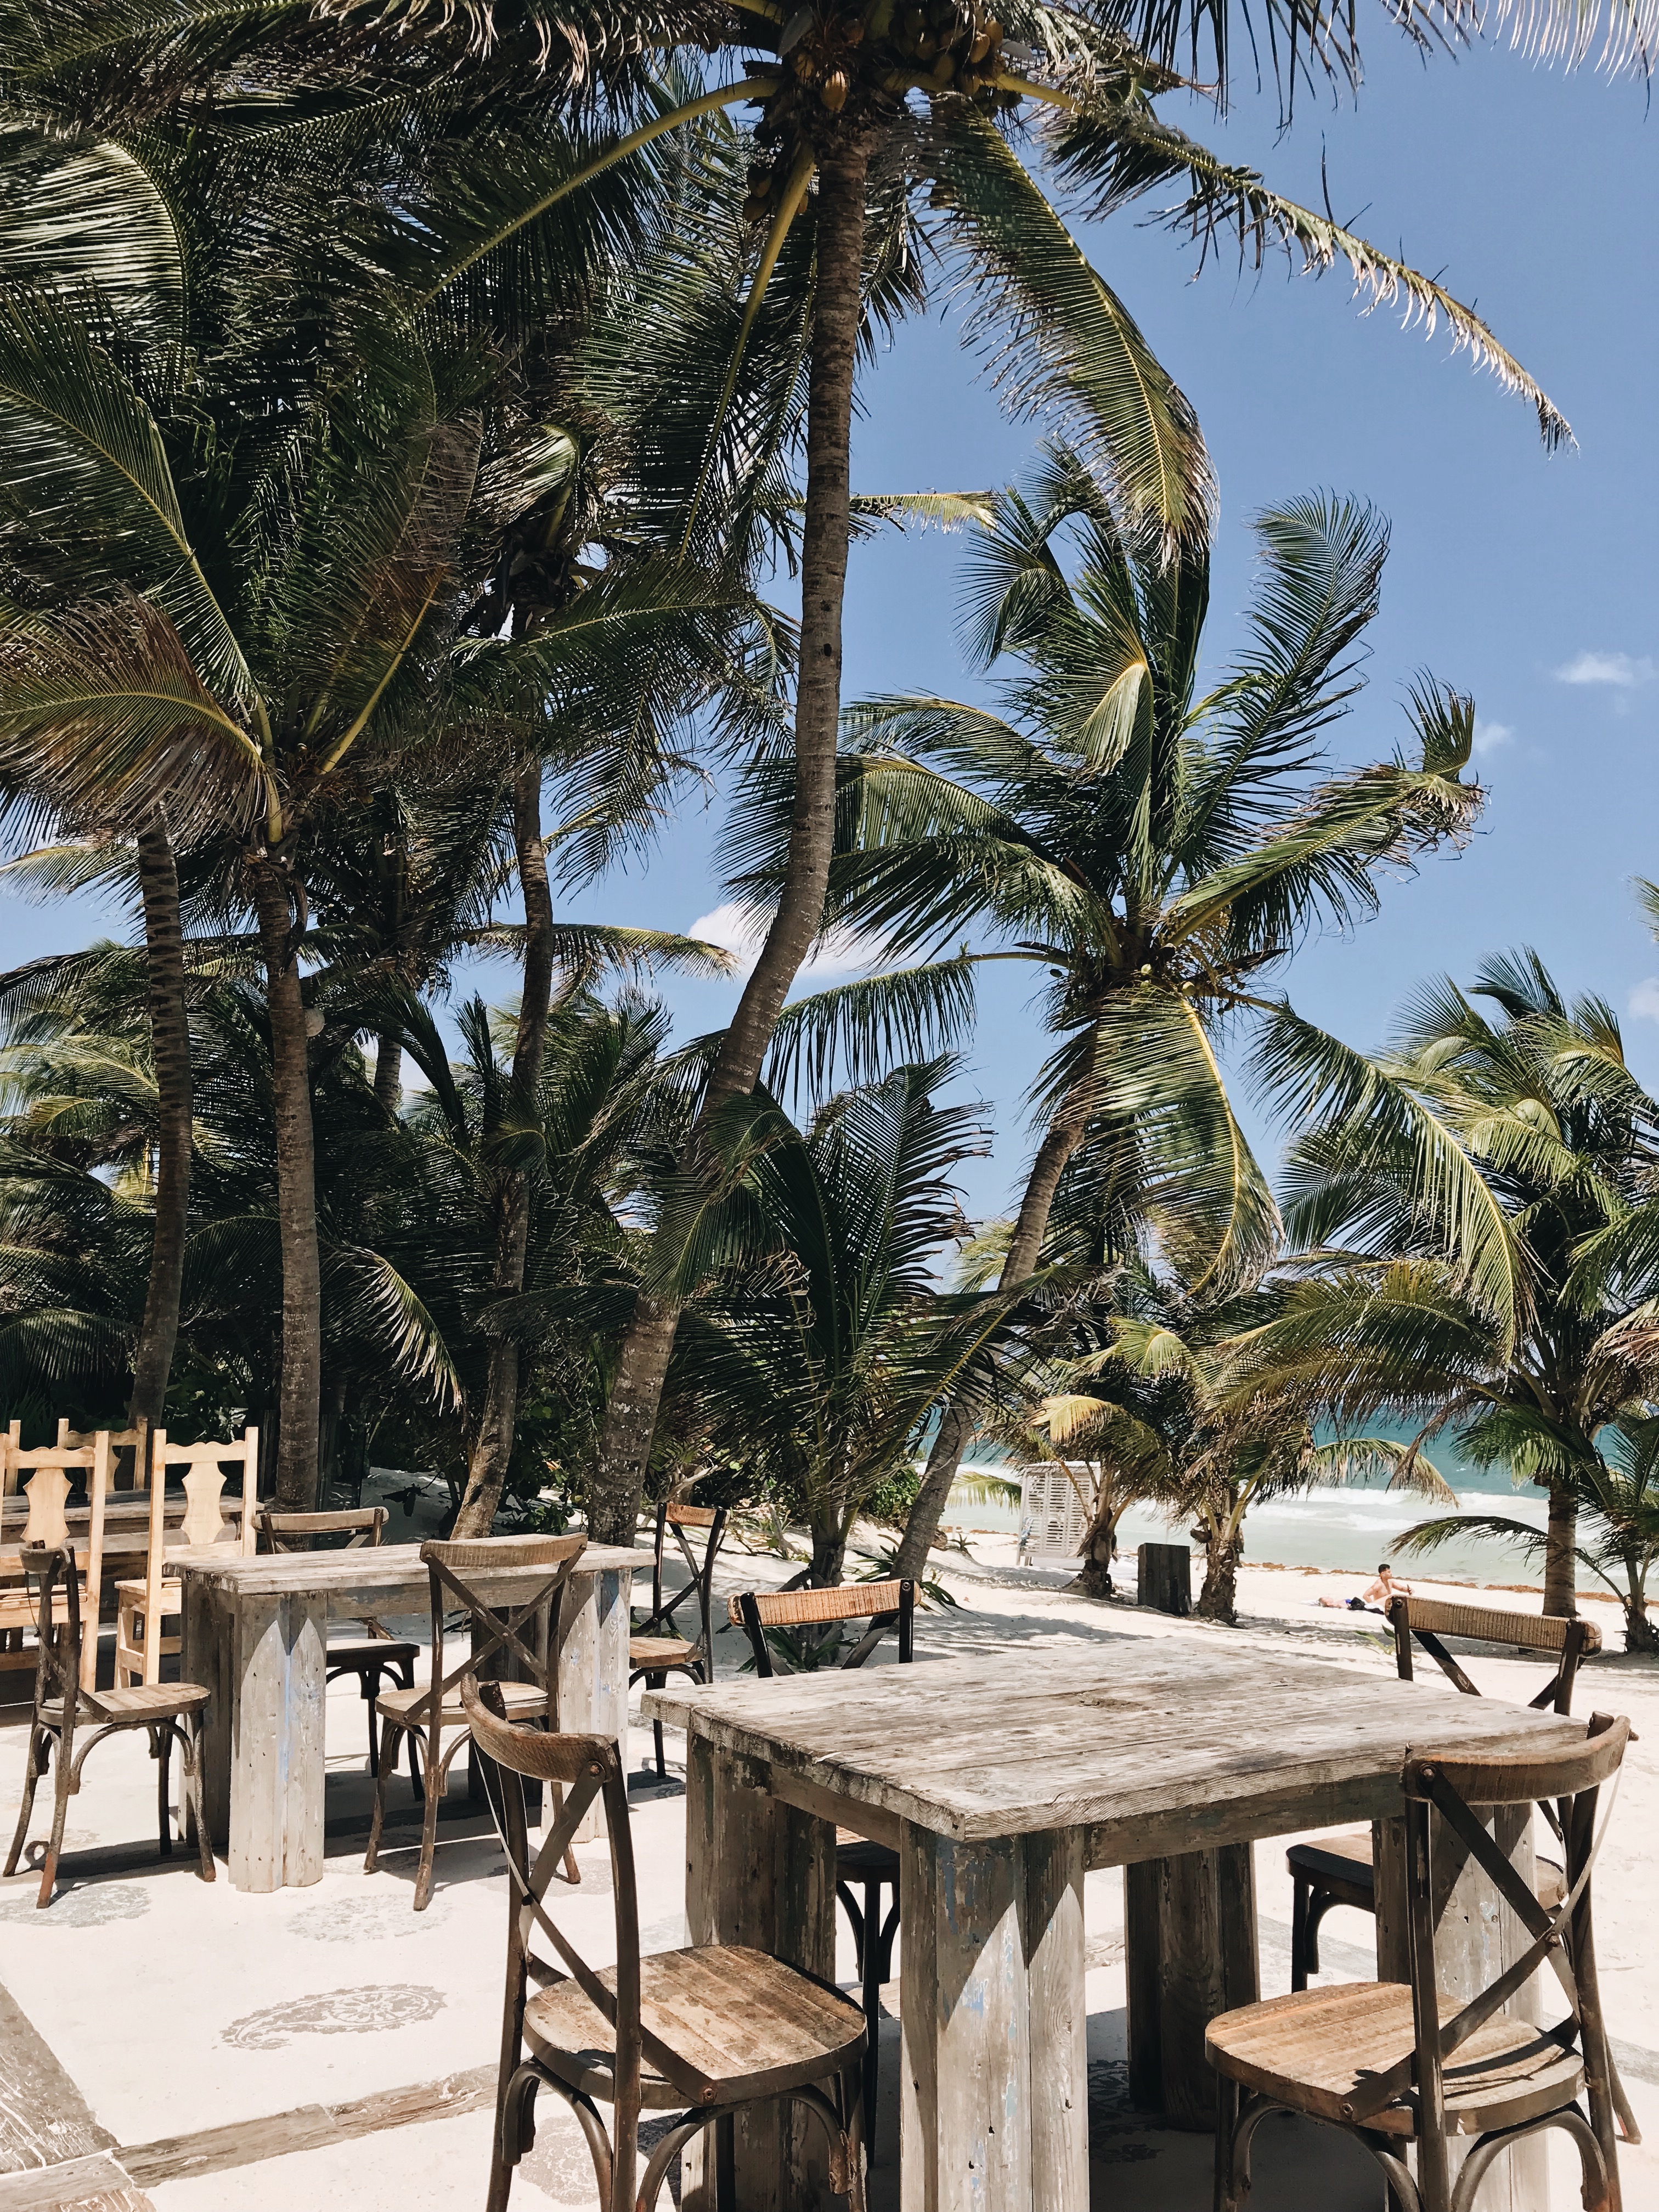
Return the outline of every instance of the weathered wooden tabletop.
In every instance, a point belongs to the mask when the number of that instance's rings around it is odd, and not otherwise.
[[[901,1820],[964,1843],[1077,1827],[1089,1830],[1089,1864],[1120,1863],[1398,1811],[1400,1771],[1407,1751],[1454,1747],[1468,1753],[1546,1753],[1583,1741],[1583,1725],[1420,1682],[1407,1684],[1318,1659],[1225,1652],[1184,1638],[1074,1650],[1040,1650],[751,1681],[676,1686],[647,1695],[645,1713],[694,1730],[719,1752],[767,1764],[776,1795],[829,1796],[869,1808],[872,1834]]]
[[[420,1544],[406,1543],[304,1553],[228,1556],[222,1563],[197,1560],[180,1566],[199,1586],[226,1596],[270,1598],[301,1595],[374,1602],[392,1610],[400,1598],[423,1610],[429,1598],[429,1570],[422,1559]],[[580,1555],[574,1571],[580,1575],[648,1568],[653,1557],[648,1551],[590,1544]],[[515,1581],[532,1585],[546,1580],[548,1569],[516,1567],[471,1569],[467,1578],[483,1587],[510,1585]]]

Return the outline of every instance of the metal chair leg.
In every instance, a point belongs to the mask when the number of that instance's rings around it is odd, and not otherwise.
[[[173,1736],[170,1728],[161,1727],[154,1731],[153,1752],[158,1766],[158,1821],[160,1841],[160,1856],[169,1858],[173,1849],[170,1814],[170,1768]]]
[[[16,1828],[4,1868],[5,1876],[11,1876],[15,1871],[23,1849],[39,1781],[46,1770],[51,1738],[49,1732],[33,1723],[26,1763],[22,1796]]]
[[[862,2102],[870,2138],[873,2142],[878,2086],[882,1948],[880,1939],[882,1880],[873,1875],[864,1883],[863,1929],[860,1953],[862,2005],[866,2026],[866,2043],[862,2068]]]
[[[1304,1991],[1307,1986],[1310,1897],[1310,1883],[1307,1877],[1297,1873],[1293,1877],[1293,1898],[1291,1955],[1291,1988],[1292,1992]]]
[[[735,2123],[733,2115],[728,2113],[718,2119],[714,2124],[716,2180],[715,2212],[738,2212],[735,2176]]]

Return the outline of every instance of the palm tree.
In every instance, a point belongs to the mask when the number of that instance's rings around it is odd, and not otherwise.
[[[1103,1350],[1061,1365],[1041,1412],[1048,1438],[1056,1449],[1079,1443],[1111,1470],[1105,1497],[1115,1518],[1135,1498],[1161,1505],[1172,1516],[1196,1519],[1206,1559],[1198,1615],[1235,1626],[1237,1577],[1248,1511],[1273,1498],[1382,1472],[1389,1483],[1448,1501],[1452,1494],[1423,1453],[1381,1437],[1319,1441],[1302,1401],[1292,1392],[1236,1387],[1232,1364],[1235,1339],[1258,1328],[1275,1302],[1275,1290],[1255,1284],[1218,1295],[1207,1290],[1208,1267],[1171,1267],[1139,1261],[1125,1266],[1112,1285],[1109,1341]]]
[[[1488,958],[1468,994],[1446,979],[1420,992],[1388,1053],[1364,1056],[1281,1009],[1263,1031],[1257,1066],[1268,1092],[1306,1124],[1289,1156],[1287,1230],[1320,1263],[1240,1355],[1246,1380],[1301,1392],[1310,1405],[1343,1422],[1395,1409],[1419,1424],[1419,1442],[1445,1432],[1475,1465],[1503,1465],[1549,1494],[1544,1611],[1572,1615],[1579,1503],[1606,1474],[1598,1440],[1612,1423],[1647,1413],[1656,1346],[1620,1279],[1632,1215],[1651,1186],[1659,1107],[1628,1072],[1615,1016],[1594,996],[1567,1002],[1534,952]]]
[[[1208,466],[1191,412],[999,128],[1019,112],[1048,118],[1044,154],[1102,214],[1172,182],[1186,197],[1173,218],[1211,239],[1236,228],[1243,246],[1279,240],[1322,268],[1341,258],[1374,296],[1404,297],[1410,311],[1446,317],[1457,339],[1534,403],[1547,443],[1567,434],[1562,418],[1489,331],[1437,284],[1206,152],[1156,114],[1182,35],[1209,23],[1224,81],[1227,45],[1222,14],[1144,9],[1150,57],[1085,10],[1023,1],[1000,21],[969,0],[901,9],[883,0],[844,0],[794,15],[769,0],[668,10],[647,2],[573,16],[473,6],[424,21],[441,137],[465,109],[454,64],[463,46],[481,108],[499,97],[498,156],[459,166],[449,141],[418,210],[458,275],[512,252],[525,227],[544,222],[686,125],[736,105],[758,106],[750,196],[751,282],[683,526],[686,544],[729,444],[742,362],[797,225],[811,229],[805,338],[806,487],[789,861],[762,950],[711,1073],[706,1110],[752,1088],[793,980],[821,922],[832,839],[855,357],[865,319],[915,304],[925,251],[976,289],[1014,405],[1066,404],[1114,486],[1124,525],[1168,551],[1202,541],[1212,507]],[[211,89],[234,112],[268,74],[277,102],[348,60],[331,116],[302,97],[297,119],[313,170],[342,143],[356,147],[376,101],[392,101],[420,144],[429,112],[413,93],[412,41],[376,40],[383,11],[343,0],[319,19],[278,8],[258,40],[210,15],[187,26],[156,0],[60,46],[37,25],[18,76],[21,95],[54,115],[144,112]],[[623,1346],[596,1484],[596,1534],[630,1537],[677,1321],[672,1304],[642,1292]],[[586,160],[568,159],[558,174],[525,148],[526,64],[537,85],[596,128]],[[1288,0],[1291,71],[1358,70],[1352,20]],[[677,97],[643,59],[672,51],[706,73],[690,97]],[[617,112],[631,125],[605,138],[602,119]]]
[[[953,1070],[945,1060],[897,1067],[880,1081],[837,1094],[799,1129],[763,1091],[732,1101],[708,1124],[719,1181],[685,1177],[668,1200],[680,1272],[671,1287],[687,1314],[684,1355],[706,1416],[739,1448],[750,1478],[804,1513],[811,1530],[811,1580],[817,1586],[841,1581],[849,1531],[860,1506],[880,1482],[908,1466],[919,1429],[943,1395],[982,1368],[1006,1316],[1006,1300],[936,1291],[932,1262],[963,1225],[951,1170],[983,1144],[973,1108],[937,1106],[933,1095]]]
[[[878,699],[854,709],[841,780],[841,842],[827,911],[908,957],[988,925],[1000,949],[975,957],[1021,960],[1046,971],[1042,1004],[1055,1044],[1033,1085],[1042,1133],[1002,1267],[1005,1287],[1036,1268],[1061,1179],[1080,1146],[1091,1151],[1115,1192],[1117,1255],[1133,1248],[1135,1220],[1152,1207],[1208,1258],[1194,1294],[1255,1279],[1277,1229],[1272,1197],[1232,1110],[1217,1055],[1217,1036],[1311,928],[1374,911],[1380,870],[1465,835],[1483,799],[1462,777],[1472,738],[1472,703],[1425,679],[1411,700],[1420,753],[1332,775],[1322,738],[1358,691],[1360,643],[1376,608],[1387,527],[1369,507],[1328,498],[1301,500],[1258,520],[1262,556],[1247,651],[1218,685],[1200,696],[1197,678],[1209,588],[1202,546],[1166,564],[1142,549],[1103,487],[1073,453],[1054,445],[1029,490],[1006,492],[969,573],[968,639],[983,664],[1013,659],[1021,671],[1000,687],[1004,714],[936,696]],[[964,1407],[944,1418],[899,1557],[905,1573],[921,1571],[970,1431]],[[748,813],[738,880],[759,890],[775,862],[781,794]],[[1073,574],[1060,562],[1068,532],[1080,547]]]

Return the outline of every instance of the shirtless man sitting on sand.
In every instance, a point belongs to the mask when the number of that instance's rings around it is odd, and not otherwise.
[[[1410,1585],[1395,1580],[1392,1568],[1385,1562],[1379,1565],[1376,1580],[1359,1595],[1343,1601],[1322,1595],[1317,1601],[1318,1606],[1331,1609],[1369,1610],[1384,1613],[1395,1595],[1411,1595]]]

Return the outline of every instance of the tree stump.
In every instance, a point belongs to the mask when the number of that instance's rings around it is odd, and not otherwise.
[[[1191,1552],[1187,1543],[1176,1544],[1141,1544],[1138,1548],[1138,1602],[1177,1617],[1187,1617],[1192,1613]]]

